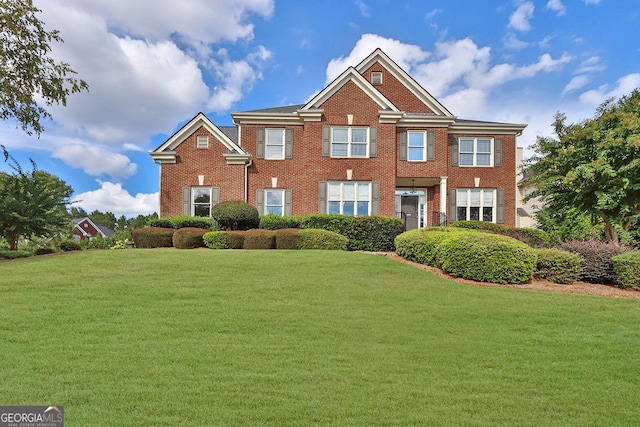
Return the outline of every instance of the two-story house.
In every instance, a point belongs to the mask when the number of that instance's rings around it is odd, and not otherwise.
[[[516,225],[516,138],[527,125],[458,119],[382,51],[378,49],[355,67],[350,67],[305,104],[232,113],[234,127],[215,126],[202,112],[198,114],[150,154],[160,168],[160,216],[187,215],[209,215],[213,204],[230,200],[243,200],[257,207],[261,214],[302,215],[314,213],[331,213],[362,216],[371,215],[399,216],[405,220],[407,229],[451,223],[461,219],[485,221]]]

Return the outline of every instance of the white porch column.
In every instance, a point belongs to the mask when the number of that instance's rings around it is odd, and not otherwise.
[[[444,176],[440,178],[440,213],[444,215],[446,215],[447,209],[447,182],[448,176]]]

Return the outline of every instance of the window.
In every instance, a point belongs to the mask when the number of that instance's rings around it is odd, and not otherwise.
[[[383,83],[383,73],[381,72],[371,72],[371,83],[375,85],[379,85]]]
[[[489,138],[459,138],[459,166],[493,166],[493,158],[492,153],[493,139]]]
[[[212,189],[209,187],[193,187],[191,200],[192,200],[192,205],[191,212],[193,216],[200,216],[207,217],[211,216],[211,209]]]
[[[265,129],[265,159],[285,159],[285,129]]]
[[[496,196],[495,197],[496,190],[490,189],[458,189],[456,196],[456,220],[465,220],[491,222],[496,222],[495,214]]]
[[[328,196],[327,200],[328,206],[327,212],[331,214],[339,214],[351,216],[369,216],[371,211],[371,182],[328,182]]]
[[[331,130],[331,157],[345,157],[343,158],[355,157],[366,158],[369,154],[369,128],[333,127]]]
[[[201,149],[205,149],[209,148],[209,137],[206,135],[198,135],[196,138],[196,148]]]
[[[407,138],[407,149],[408,153],[407,160],[410,161],[426,161],[426,132],[422,131],[422,132],[409,131]]]
[[[284,190],[264,190],[264,214],[274,214],[282,216],[284,213]]]

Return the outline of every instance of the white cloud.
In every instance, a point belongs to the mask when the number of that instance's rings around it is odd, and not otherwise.
[[[565,87],[562,92],[563,97],[566,93],[580,89],[587,85],[591,80],[590,76],[582,75],[574,76]]]
[[[593,73],[605,70],[606,66],[601,63],[601,58],[598,56],[593,56],[585,60],[579,64],[576,70],[576,73]]]
[[[137,164],[131,162],[127,156],[117,153],[113,153],[95,146],[89,146],[75,143],[77,144],[71,144],[63,145],[54,150],[50,156],[60,159],[68,165],[75,168],[81,169],[90,176],[98,176],[107,175],[113,178],[126,178],[135,174],[137,170]]]
[[[430,11],[425,15],[426,19],[430,20],[436,16],[437,15],[443,12],[443,9],[442,9],[437,8]]]
[[[546,5],[546,9],[551,10],[556,12],[558,16],[564,15],[566,12],[566,6],[563,4],[561,0],[549,0]]]
[[[370,17],[369,6],[366,4],[361,0],[354,0],[354,2],[355,6],[359,9],[360,13],[364,18],[368,18]]]
[[[590,4],[596,4],[594,5],[600,4],[601,0],[583,0],[585,4],[589,5]]]
[[[529,43],[521,40],[514,34],[510,33],[505,36],[505,37],[503,41],[505,47],[509,49],[516,50],[521,50],[525,48],[531,44]]]
[[[595,106],[600,104],[610,98],[618,98],[631,93],[636,88],[640,87],[640,73],[633,73],[624,76],[617,80],[616,85],[613,89],[609,90],[609,85],[603,85],[598,88],[587,91],[580,95],[580,100],[582,103]]]
[[[144,194],[140,193],[132,195],[118,183],[114,183],[106,181],[97,181],[100,185],[99,189],[78,194],[71,201],[77,202],[72,205],[81,207],[90,212],[94,210],[98,210],[104,212],[112,212],[117,216],[125,215],[127,217],[133,217],[141,214],[147,215],[158,211],[159,205],[159,193]]]
[[[507,27],[521,32],[527,32],[531,29],[531,25],[529,21],[532,19],[535,7],[533,3],[528,1],[519,5],[511,16]]]

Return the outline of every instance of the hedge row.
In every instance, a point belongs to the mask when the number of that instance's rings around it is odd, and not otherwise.
[[[521,284],[530,280],[535,270],[537,259],[537,254],[535,250],[522,242],[509,237],[474,231],[467,231],[434,227],[420,230],[414,230],[401,234],[395,239],[396,251],[399,255],[439,268],[453,276],[483,282]]]
[[[209,232],[203,235],[204,244],[211,249],[312,249],[337,250],[347,250],[347,238],[339,234],[325,230],[315,229],[286,229],[274,230],[255,229],[246,231],[217,231]]]
[[[617,277],[617,285],[623,288],[632,288],[640,291],[640,251],[634,251],[613,256],[612,259],[613,266]]]
[[[218,224],[215,219],[207,217],[187,216],[183,215],[181,216],[177,216],[162,218],[152,220],[147,224],[151,227],[180,229],[183,228],[200,228],[210,230],[218,230],[219,228]]]
[[[580,276],[580,280],[591,283],[610,284],[614,285],[617,284],[617,278],[612,259],[615,256],[628,251],[627,248],[596,240],[590,240],[586,241],[572,241],[562,242],[557,248],[580,255],[582,259],[581,265],[582,271]]]
[[[453,224],[453,226],[467,229],[473,229],[506,236],[514,238],[523,242],[532,247],[548,247],[552,246],[554,242],[549,234],[542,230],[533,228],[528,228],[512,227],[488,222],[474,221],[458,221]]]
[[[580,279],[582,272],[582,257],[577,254],[553,248],[538,248],[538,259],[535,274],[536,278],[548,280],[555,283],[564,284],[570,284]]]

